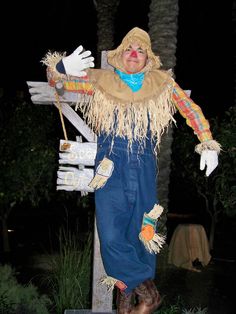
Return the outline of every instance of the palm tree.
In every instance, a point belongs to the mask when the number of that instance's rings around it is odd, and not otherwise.
[[[101,59],[100,55],[102,51],[111,49],[114,45],[114,33],[115,17],[120,0],[94,0],[94,4],[96,8],[97,14],[97,54],[98,66],[100,66],[100,59]]]
[[[236,1],[234,0],[232,6],[232,22],[233,28],[232,33],[233,31],[233,36],[235,39],[236,31]],[[236,76],[234,73],[234,105],[236,106]],[[234,72],[235,74],[236,72],[236,50],[234,47],[234,56],[233,54],[234,62],[233,64],[234,68]]]
[[[153,51],[160,56],[163,65],[163,69],[174,69],[176,62],[176,56],[175,58],[177,39],[177,30],[178,22],[177,24],[178,12],[178,0],[151,0],[149,15],[149,32],[152,42]],[[160,228],[166,233],[166,214],[168,210],[168,203],[169,181],[170,171],[171,155],[172,133],[172,128],[169,128],[168,132],[162,137],[162,141],[158,158],[158,196],[160,203],[165,207],[165,215],[163,215],[160,224]]]
[[[174,69],[176,62],[176,56],[175,58],[177,39],[177,30],[178,22],[177,24],[178,12],[178,0],[151,0],[149,15],[149,32],[152,42],[153,51],[160,56],[163,65],[163,69]],[[169,187],[170,175],[171,153],[171,149],[173,138],[173,131],[170,126],[168,130],[162,137],[158,159],[158,197],[160,204],[162,204],[165,210],[161,217],[159,225],[159,230],[166,235],[167,232],[167,227],[166,227],[168,207]],[[168,260],[168,247],[166,244],[161,251],[158,261],[158,268],[163,273],[165,273]]]

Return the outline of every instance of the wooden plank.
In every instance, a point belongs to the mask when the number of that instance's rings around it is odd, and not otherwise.
[[[105,311],[99,312],[95,312],[90,310],[86,310],[85,308],[85,310],[81,309],[82,310],[66,310],[65,309],[64,314],[105,314],[103,313],[110,314],[115,314],[117,313],[116,310],[114,310],[111,312],[103,312]]]
[[[58,171],[57,172],[57,190],[74,191],[94,192],[93,188],[91,188],[87,185],[90,183],[94,176],[94,169],[89,168],[85,168],[81,170],[75,167],[68,167],[60,166]]]
[[[59,153],[59,164],[81,165],[88,166],[94,166],[97,149],[97,144],[94,142],[80,142],[64,140],[60,140],[60,149],[61,153]]]
[[[39,82],[27,81],[27,84],[29,88],[29,93],[31,94],[31,98],[32,102],[36,104],[40,104],[45,105],[52,104],[57,101],[56,100],[55,92],[55,88],[50,86],[47,82]],[[58,97],[61,103],[70,103],[71,106],[76,104],[76,103],[81,101],[86,102],[88,102],[91,96],[87,95],[83,95],[79,93],[77,93],[65,91],[63,95],[63,96]]]
[[[63,115],[67,118],[76,129],[84,136],[87,141],[92,142],[96,142],[97,138],[95,134],[87,125],[84,121],[67,102],[75,105],[81,98],[84,101],[88,100],[89,95],[87,98],[77,93],[65,92],[64,95],[59,97],[60,102]],[[49,86],[47,82],[36,82],[28,81],[27,83],[29,87],[29,91],[32,96],[31,97],[32,102],[36,104],[54,104],[57,108],[57,101],[55,93],[55,89],[53,87]]]
[[[99,281],[100,281],[102,277],[106,275],[103,264],[100,251],[100,243],[97,230],[96,220],[95,218],[94,229],[94,246],[93,251],[94,249],[93,262],[93,282],[92,305],[92,312],[112,313],[113,295],[113,291],[108,292],[106,285],[99,285]],[[107,51],[103,51],[101,58],[101,68],[106,69],[111,69],[107,61]]]
[[[47,82],[37,82],[27,81],[27,84],[29,88],[29,92],[31,95],[31,99],[33,103],[38,104],[52,104],[56,101],[55,94],[55,89],[50,86],[49,86]]]
[[[92,312],[99,313],[112,313],[112,309],[113,291],[107,291],[107,289],[105,285],[103,285],[99,284],[100,281],[102,277],[106,276],[106,275],[101,257],[100,248],[100,243],[97,230],[96,220],[95,218],[94,229],[94,236],[93,259],[93,284],[92,289],[93,287],[92,300]]]
[[[80,133],[84,136],[87,141],[92,142],[97,142],[97,137],[94,132],[90,129],[83,119],[75,112],[73,108],[72,108],[66,103],[62,103],[61,106],[62,112],[63,114]],[[57,106],[56,102],[55,105]]]

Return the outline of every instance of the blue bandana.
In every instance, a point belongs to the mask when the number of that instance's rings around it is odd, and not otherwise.
[[[143,82],[144,78],[144,74],[143,72],[131,74],[124,73],[117,69],[115,69],[115,72],[119,75],[120,79],[130,87],[133,92],[136,92],[141,89]]]

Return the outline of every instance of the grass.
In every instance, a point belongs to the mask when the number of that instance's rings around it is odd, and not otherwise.
[[[59,235],[59,255],[52,255],[52,256],[49,262],[52,269],[47,277],[50,293],[54,307],[54,312],[58,314],[62,314],[65,309],[80,309],[88,307],[90,293],[92,266],[91,254],[92,256],[92,250],[91,246],[92,242],[92,237],[89,235],[86,243],[82,247],[78,240],[78,235],[61,229]]]

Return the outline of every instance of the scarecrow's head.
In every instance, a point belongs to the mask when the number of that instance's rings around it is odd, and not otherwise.
[[[141,29],[136,27],[129,31],[123,39],[120,45],[114,50],[108,52],[108,63],[114,67],[122,71],[122,72],[131,73],[145,72],[151,69],[155,69],[160,68],[161,63],[159,57],[155,55],[152,51],[151,46],[151,41],[148,33]]]

